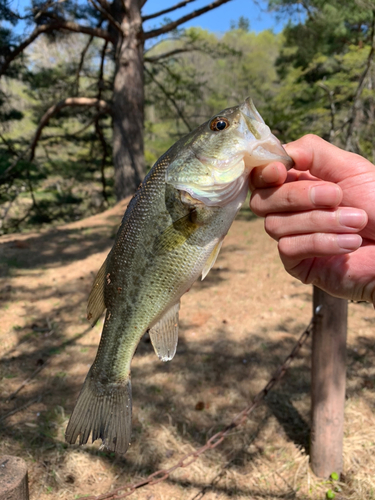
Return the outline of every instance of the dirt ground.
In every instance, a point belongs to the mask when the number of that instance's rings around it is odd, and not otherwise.
[[[86,301],[95,275],[110,248],[125,207],[123,203],[97,216],[43,232],[0,237],[0,298],[2,311],[0,329],[0,453],[21,456],[28,463],[31,500],[63,499],[71,500],[84,496],[103,494],[118,486],[136,481],[159,469],[172,466],[183,454],[203,445],[206,439],[229,423],[262,387],[293,347],[295,341],[308,323],[311,315],[311,288],[301,284],[285,273],[278,259],[275,243],[264,232],[263,223],[245,207],[231,228],[215,266],[203,282],[198,282],[181,300],[179,344],[175,358],[167,364],[158,360],[149,341],[142,339],[132,364],[133,404],[133,427],[132,446],[123,458],[100,449],[99,442],[82,447],[65,445],[64,430],[86,373],[93,360],[100,337],[102,320],[92,329],[86,319]],[[349,304],[348,363],[347,397],[345,412],[344,470],[341,481],[322,481],[313,475],[308,465],[310,390],[310,342],[304,347],[284,378],[242,427],[235,429],[219,447],[205,454],[189,467],[176,470],[168,480],[136,491],[131,498],[144,500],[280,499],[324,499],[329,489],[334,491],[337,499],[375,499],[375,312],[369,304]],[[31,375],[31,379],[14,397],[9,398]]]

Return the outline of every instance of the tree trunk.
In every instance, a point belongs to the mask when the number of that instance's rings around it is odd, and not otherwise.
[[[118,201],[134,193],[145,174],[143,135],[144,113],[143,43],[138,35],[142,32],[142,22],[140,8],[141,0],[113,0],[113,13],[115,18],[121,26],[125,36],[121,36],[117,31],[116,58],[116,65],[114,81],[113,104],[113,159],[115,171],[115,192]]]

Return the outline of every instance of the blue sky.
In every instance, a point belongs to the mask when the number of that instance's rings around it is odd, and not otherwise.
[[[273,29],[276,33],[281,31],[286,21],[280,23],[275,12],[268,12],[267,7],[267,2],[264,0],[232,0],[227,3],[182,25],[181,27],[198,26],[217,33],[224,32],[230,29],[231,21],[237,21],[241,15],[248,18],[250,22],[250,29],[257,32],[267,29]],[[179,9],[164,16],[147,21],[144,26],[146,30],[158,27],[163,23],[165,17],[174,20],[183,16],[210,3],[213,0],[195,0],[190,4],[183,8]],[[145,15],[160,11],[179,3],[182,0],[147,0],[142,12]],[[10,0],[10,6],[22,15],[25,7],[30,5],[30,0]],[[15,30],[21,34],[24,29],[24,23],[20,22],[17,26]]]
[[[205,29],[216,32],[224,32],[230,29],[231,21],[237,21],[240,16],[248,17],[250,23],[250,29],[259,32],[266,29],[273,29],[276,33],[282,30],[284,23],[277,20],[276,14],[267,11],[267,2],[261,0],[257,1],[249,0],[233,0],[225,4],[184,24],[183,27],[195,26],[199,26]],[[142,12],[146,15],[162,10],[179,3],[179,0],[147,0]],[[210,0],[196,0],[185,7],[165,15],[170,19],[174,20],[206,5],[210,3]],[[163,17],[150,20],[144,28],[148,29],[159,26],[161,21],[163,21]]]

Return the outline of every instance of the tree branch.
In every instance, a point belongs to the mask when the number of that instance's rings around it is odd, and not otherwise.
[[[14,155],[18,156],[18,155],[17,151],[16,151],[8,140],[0,133],[0,138],[7,147],[9,152]]]
[[[95,8],[116,28],[123,37],[124,34],[120,24],[116,21],[113,17],[102,5],[98,4],[93,0],[89,0],[94,7]]]
[[[101,168],[102,194],[105,201],[108,205],[108,197],[106,191],[105,167],[106,163],[106,158],[108,153],[107,148],[107,144],[102,130],[99,123],[99,117],[95,122],[95,130],[101,144],[103,155],[102,153]]]
[[[100,168],[101,172],[102,192],[103,198],[108,205],[108,199],[106,191],[105,167],[106,163],[106,159],[108,152],[107,144],[101,127],[99,121],[99,115],[97,115],[97,119],[95,121],[95,130],[101,144],[102,150],[102,158]],[[105,41],[101,53],[101,58],[99,70],[98,83],[98,88],[97,99],[100,100],[104,86],[103,76],[104,74],[104,67],[105,57],[108,43],[109,42]]]
[[[189,52],[195,50],[200,50],[196,48],[182,48],[178,49],[175,49],[171,51],[154,56],[146,57],[148,56],[143,57],[145,62],[153,63],[159,61],[159,60],[167,58],[180,53],[184,53]]]
[[[96,120],[102,116],[106,112],[99,112],[81,128],[76,131],[70,134],[66,133],[64,134],[48,135],[50,136],[43,135],[45,136],[39,138],[39,141],[44,141],[60,139],[73,139],[87,130],[90,126],[94,124]]]
[[[95,36],[91,35],[87,43],[83,49],[81,53],[80,60],[77,70],[76,75],[76,92],[78,95],[79,89],[79,84],[80,74],[82,70],[84,62],[87,52]],[[104,20],[100,19],[96,27],[96,28],[100,28]]]
[[[112,107],[105,101],[94,98],[76,97],[66,98],[55,105],[49,108],[42,118],[35,133],[34,137],[30,145],[4,172],[0,177],[3,178],[7,176],[16,166],[20,160],[24,159],[27,154],[29,153],[28,161],[30,162],[34,159],[36,146],[40,138],[42,130],[48,123],[52,116],[65,107],[72,106],[95,107],[99,110],[100,114],[112,114]],[[88,125],[84,127],[84,129],[88,127]]]
[[[76,92],[78,95],[79,91],[79,86],[80,74],[82,70],[86,54],[94,38],[91,34],[87,43],[83,49],[81,53],[80,60],[77,70],[76,75]]]
[[[355,125],[355,121],[357,114],[359,106],[359,101],[363,90],[365,85],[366,78],[370,71],[373,59],[375,52],[375,10],[373,10],[373,15],[371,33],[371,48],[367,60],[365,69],[361,75],[358,84],[353,100],[353,103],[350,111],[349,118],[349,125],[347,133],[345,149],[350,151],[357,152],[358,148],[354,148],[353,140],[353,136]]]
[[[164,87],[154,76],[145,66],[144,68],[145,70],[149,75],[152,80],[160,89],[167,98],[172,104],[175,109],[176,109],[177,113],[190,132],[192,129],[190,125],[184,116],[178,105],[174,99],[170,94]]]
[[[60,20],[62,21],[53,21],[52,23],[38,26],[34,29],[30,36],[19,45],[12,52],[5,60],[0,69],[0,76],[6,72],[11,62],[41,34],[50,32],[56,30],[61,30],[59,29],[75,32],[87,34],[92,36],[102,38],[115,44],[114,38],[109,33],[109,32],[100,28],[94,28],[86,26],[83,26],[73,22]]]
[[[149,15],[143,16],[142,17],[142,21],[147,21],[147,20],[155,18],[173,11],[183,7],[192,2],[197,1],[195,0],[185,0],[169,8]]]
[[[217,0],[212,3],[200,9],[198,9],[185,16],[182,17],[175,21],[168,23],[160,28],[138,34],[142,40],[146,40],[166,33],[173,30],[182,24],[205,13],[214,9],[232,0]]]
[[[52,116],[54,115],[62,109],[66,107],[77,106],[90,107],[94,107],[107,113],[111,114],[112,110],[110,105],[105,101],[94,98],[76,97],[71,98],[67,98],[61,101],[55,105],[49,108],[42,118],[35,133],[34,138],[30,146],[30,155],[29,159],[30,163],[33,159],[35,154],[35,149],[40,136],[43,129],[48,123]]]
[[[99,70],[98,83],[98,90],[97,99],[101,101],[101,95],[104,88],[104,82],[103,78],[104,72],[104,67],[105,57],[108,43],[109,42],[105,41],[102,48],[101,53],[101,57]]]
[[[333,142],[332,141],[335,136],[335,118],[336,110],[335,103],[333,98],[334,94],[334,92],[327,87],[323,82],[319,82],[318,85],[327,93],[330,104],[330,112],[331,124],[329,134],[329,142]]]

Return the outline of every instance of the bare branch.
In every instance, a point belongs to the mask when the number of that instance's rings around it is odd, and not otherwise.
[[[10,402],[11,400],[15,399],[18,393],[39,373],[47,366],[51,360],[49,359],[45,362],[43,362],[43,364],[34,370],[34,371],[28,378],[23,381],[16,391],[15,391],[10,395],[8,397],[6,401],[6,402]]]
[[[173,106],[176,110],[179,116],[190,132],[192,129],[190,125],[184,116],[178,105],[172,96],[164,87],[154,76],[145,66],[145,70],[153,81],[160,89],[170,102],[171,102]]]
[[[112,107],[105,101],[94,98],[76,97],[66,98],[55,105],[49,108],[42,118],[38,126],[31,144],[4,172],[0,177],[3,178],[10,174],[11,171],[15,168],[19,161],[25,158],[28,153],[29,153],[28,161],[30,162],[34,159],[35,153],[35,149],[40,138],[42,130],[48,123],[52,116],[65,107],[77,106],[90,107],[95,107],[99,110],[100,114],[112,114]],[[83,130],[89,126],[92,122],[90,124],[85,126]]]
[[[115,27],[120,33],[122,36],[124,34],[120,24],[116,21],[113,17],[102,5],[98,4],[93,0],[89,0],[94,7],[95,8]]]
[[[18,156],[18,155],[17,151],[16,151],[8,140],[0,133],[0,138],[7,147],[9,152],[14,155]]]
[[[106,163],[106,158],[108,153],[108,149],[106,141],[101,127],[99,123],[99,119],[98,118],[95,122],[95,126],[96,132],[102,147],[102,152],[103,152],[102,156],[101,165],[101,174],[102,190],[102,194],[105,201],[108,205],[108,197],[106,191],[105,167]]]
[[[91,35],[87,43],[83,49],[81,53],[80,60],[77,70],[76,75],[76,92],[78,95],[79,89],[79,82],[80,74],[82,70],[84,62],[87,52],[94,38],[95,37]],[[100,19],[96,27],[100,28],[104,20]]]
[[[35,149],[40,136],[43,129],[48,123],[51,117],[65,107],[77,106],[90,107],[94,107],[107,113],[111,114],[112,110],[110,106],[106,101],[94,98],[76,97],[71,98],[67,98],[61,101],[55,105],[49,108],[43,116],[35,133],[34,138],[31,144],[30,149],[30,155],[29,159],[30,163],[33,159],[35,154]]]
[[[146,40],[166,33],[173,30],[182,24],[205,13],[214,9],[232,0],[216,0],[210,4],[200,9],[198,9],[185,16],[182,17],[175,21],[169,23],[158,29],[156,29],[146,32],[140,33],[139,35],[142,40]]]
[[[367,60],[365,68],[363,72],[360,77],[356,91],[353,100],[352,106],[349,115],[349,125],[347,133],[345,149],[350,150],[348,151],[358,152],[353,143],[353,135],[355,126],[355,122],[359,106],[359,101],[365,85],[365,81],[370,71],[374,56],[375,52],[375,9],[373,12],[373,16],[371,32],[371,48]]]
[[[5,414],[0,418],[0,422],[2,422],[10,416],[22,411],[32,405],[40,402],[45,394],[40,394],[39,396],[34,398],[30,400],[26,403],[15,409]]]
[[[106,52],[108,44],[107,40],[106,42],[105,40],[101,53],[101,59],[99,71],[98,84],[98,90],[97,99],[99,100],[101,99],[101,95],[104,88],[104,82],[103,78],[104,72],[104,64]]]
[[[68,133],[62,134],[50,135],[48,136],[44,135],[44,136],[39,138],[39,142],[42,141],[54,140],[59,139],[72,139],[83,133],[85,131],[92,125],[94,124],[96,120],[104,114],[106,113],[102,112],[99,112],[81,128],[76,131],[71,133],[72,134],[66,134]]]
[[[146,16],[142,16],[142,21],[144,21],[155,18],[173,11],[183,7],[192,2],[197,1],[195,0],[185,0],[169,8]]]
[[[80,74],[82,70],[86,54],[94,38],[91,34],[87,43],[83,49],[81,53],[80,61],[77,69],[76,76],[76,92],[78,95],[79,90],[79,86]]]
[[[329,134],[329,143],[330,141],[331,143],[334,138],[336,133],[335,130],[335,120],[336,108],[335,103],[333,98],[334,94],[334,92],[327,87],[323,82],[319,82],[318,85],[327,93],[330,104],[330,110],[331,124]]]
[[[53,7],[66,1],[67,0],[57,0],[56,2],[53,0],[48,0],[37,12],[35,8],[32,9],[33,13],[33,19],[35,22],[45,13],[47,13],[47,10],[51,7]]]
[[[35,28],[28,38],[27,38],[19,45],[12,52],[5,60],[0,69],[0,76],[4,74],[13,60],[41,34],[61,29],[90,35],[94,37],[99,37],[114,43],[114,40],[108,31],[98,28],[94,28],[86,26],[83,26],[73,22],[60,20],[62,21],[53,21],[52,23],[39,26]]]
[[[145,62],[153,63],[158,61],[162,59],[168,58],[176,54],[189,52],[195,50],[200,50],[196,48],[181,48],[179,49],[175,49],[171,51],[154,56],[146,57],[148,56],[143,57]]]
[[[110,12],[111,8],[111,7],[107,1],[108,0],[97,0],[99,4],[100,4],[102,8],[109,12]]]

